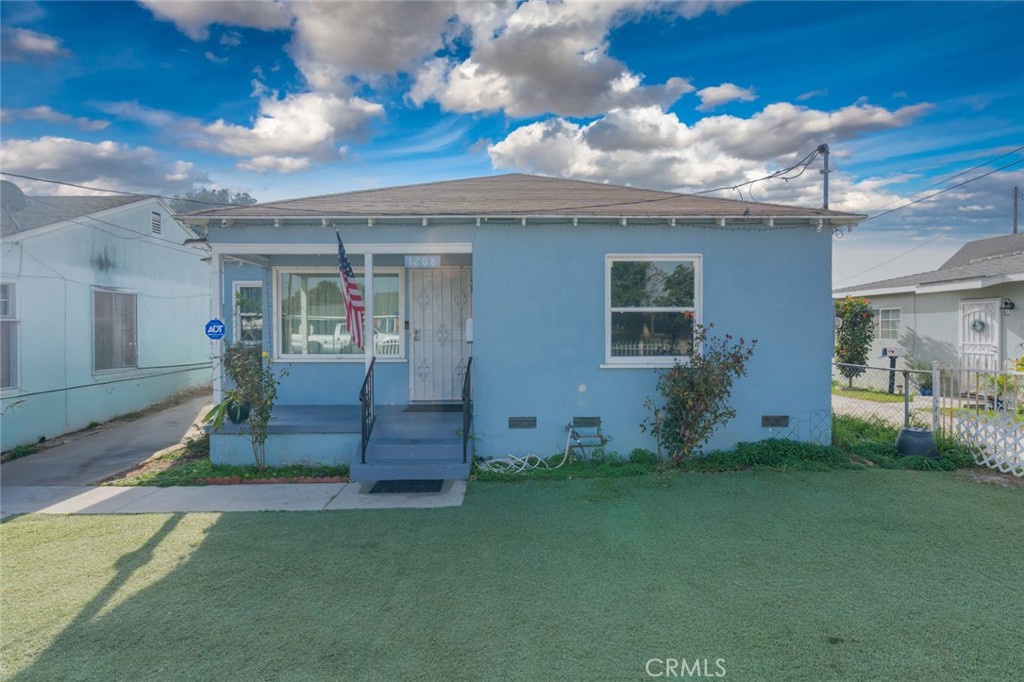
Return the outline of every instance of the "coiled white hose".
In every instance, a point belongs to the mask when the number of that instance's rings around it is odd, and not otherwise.
[[[476,461],[475,466],[478,470],[499,473],[522,473],[533,470],[544,469],[554,470],[560,468],[568,461],[572,434],[570,431],[567,436],[566,446],[561,460],[554,465],[537,455],[532,453],[519,457],[511,454],[498,458]]]

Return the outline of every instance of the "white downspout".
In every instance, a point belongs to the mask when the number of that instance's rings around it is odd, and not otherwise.
[[[222,267],[221,254],[214,248],[211,252],[211,318],[221,319],[222,311],[223,284],[221,271]],[[222,351],[223,347],[221,340],[211,341],[212,348],[213,370],[212,382],[213,386],[213,399],[215,405],[223,401]]]

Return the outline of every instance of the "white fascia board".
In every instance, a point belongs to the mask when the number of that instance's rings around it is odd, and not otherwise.
[[[293,221],[307,224],[321,219],[338,224],[393,221],[419,221],[426,220],[431,223],[449,221],[486,222],[490,221],[499,222],[531,220],[554,221],[586,221],[598,223],[617,222],[622,219],[622,215],[608,216],[569,213],[565,214],[471,215],[391,215],[341,216],[317,215],[211,216],[182,217],[194,225],[206,225],[226,220],[234,227],[240,227],[247,223],[259,224],[263,223]],[[854,225],[868,216],[857,215],[847,218],[841,218],[824,216],[784,215],[765,216],[752,213],[746,216],[726,215],[685,216],[681,215],[624,215],[629,221],[662,222],[675,221],[685,224],[730,224],[738,226],[754,226],[762,224],[769,218],[777,222],[805,223],[812,227],[817,227],[820,220],[834,226]]]
[[[833,293],[833,299],[841,299],[848,296],[861,297],[897,294],[915,293],[918,287],[911,285],[908,286],[877,288],[870,288]]]
[[[213,253],[224,255],[328,255],[337,254],[338,248],[336,243],[297,244],[283,243],[259,243],[247,244],[210,242]],[[472,243],[345,243],[345,251],[350,254],[462,254],[472,254]]]
[[[971,290],[982,289],[1004,283],[1007,281],[1004,275],[951,282],[947,282],[921,285],[917,287],[917,293],[938,293],[963,290]]]

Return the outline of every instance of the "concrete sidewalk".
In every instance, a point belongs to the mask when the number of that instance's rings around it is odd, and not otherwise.
[[[0,519],[15,514],[37,513],[48,514],[126,514],[194,512],[315,511],[351,510],[356,509],[436,508],[461,506],[466,488],[466,481],[447,481],[439,493],[369,494],[372,483],[318,484],[254,484],[181,487],[5,486],[0,495]]]

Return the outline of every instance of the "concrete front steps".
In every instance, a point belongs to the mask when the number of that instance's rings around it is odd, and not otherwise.
[[[350,474],[353,481],[407,480],[468,480],[471,468],[471,456],[463,463],[463,442],[459,432],[462,426],[462,412],[411,412],[390,406],[378,409],[377,419],[368,445],[365,465],[356,458],[351,467]]]

